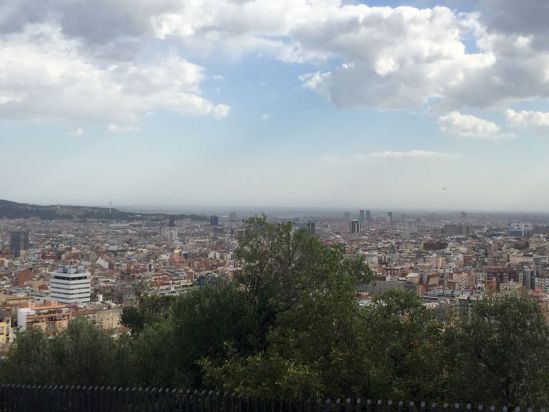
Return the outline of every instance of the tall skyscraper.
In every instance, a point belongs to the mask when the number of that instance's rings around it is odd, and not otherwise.
[[[175,227],[175,216],[171,215],[169,217],[168,226],[171,227]]]
[[[358,234],[360,231],[360,222],[357,220],[351,220],[350,223],[350,233],[353,234]]]
[[[174,243],[178,241],[178,233],[177,229],[169,229],[166,234],[167,234],[168,241]]]
[[[393,214],[392,212],[388,212],[388,214],[387,212],[388,220],[391,224],[393,221]]]
[[[29,233],[25,231],[15,231],[10,233],[10,249],[13,256],[17,258],[21,256],[21,251],[26,251],[29,247]]]
[[[308,233],[315,234],[316,229],[315,222],[311,221],[308,221],[306,224],[306,230],[310,232]]]
[[[370,221],[371,219],[371,212],[370,210],[366,210],[365,213],[365,217],[366,221]]]
[[[218,226],[219,224],[219,220],[218,216],[212,215],[214,216],[210,216],[210,225],[213,226]]]
[[[50,297],[59,302],[65,304],[78,304],[90,302],[91,292],[91,274],[84,269],[84,267],[63,266],[50,274]]]
[[[359,211],[360,219],[360,223],[363,224],[364,224],[365,220],[365,210],[361,210]]]

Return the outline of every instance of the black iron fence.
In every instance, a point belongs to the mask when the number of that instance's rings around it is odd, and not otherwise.
[[[264,400],[243,397],[230,393],[198,391],[186,391],[173,389],[116,387],[12,385],[0,385],[0,412],[25,412],[29,411],[52,412],[112,412],[116,411],[133,412],[147,411],[160,412],[175,411],[196,412],[360,412],[549,412],[543,408],[529,408],[474,405],[466,403],[396,402],[355,398],[351,399],[302,399],[284,400],[280,399]]]

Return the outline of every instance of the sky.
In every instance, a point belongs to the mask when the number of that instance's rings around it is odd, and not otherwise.
[[[0,199],[45,204],[190,207],[211,206],[365,208],[548,211],[549,202],[549,4],[546,0],[349,1],[333,0],[3,0],[0,4]]]

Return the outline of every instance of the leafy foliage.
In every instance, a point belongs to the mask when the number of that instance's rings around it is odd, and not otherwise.
[[[156,322],[160,322],[165,320],[168,318],[170,305],[174,299],[172,296],[147,296],[142,294],[136,293],[138,300],[138,305],[134,306],[128,306],[124,307],[121,318],[122,324],[130,329],[134,333],[140,333],[146,326]]]
[[[457,369],[451,378],[451,388],[455,391],[453,396],[460,396],[472,401],[498,402],[511,406],[525,406],[527,402],[533,405],[545,405],[549,403],[549,327],[542,315],[536,302],[524,295],[518,294],[488,297],[474,305],[471,320],[460,324],[456,327],[453,351],[459,361]]]
[[[40,331],[31,329],[19,335],[16,345],[12,347],[8,356],[2,363],[1,374],[3,380],[14,383],[59,384],[67,383],[85,385],[93,385],[105,384],[113,381],[115,377],[114,360],[116,349],[115,343],[107,333],[95,327],[85,319],[79,319],[70,323],[67,329],[56,337],[48,338]]]

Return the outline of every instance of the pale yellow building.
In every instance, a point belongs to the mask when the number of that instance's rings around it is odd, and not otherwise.
[[[121,326],[121,309],[109,309],[107,310],[102,310],[97,312],[95,316],[95,322],[98,327],[102,329],[109,330],[116,329]]]

